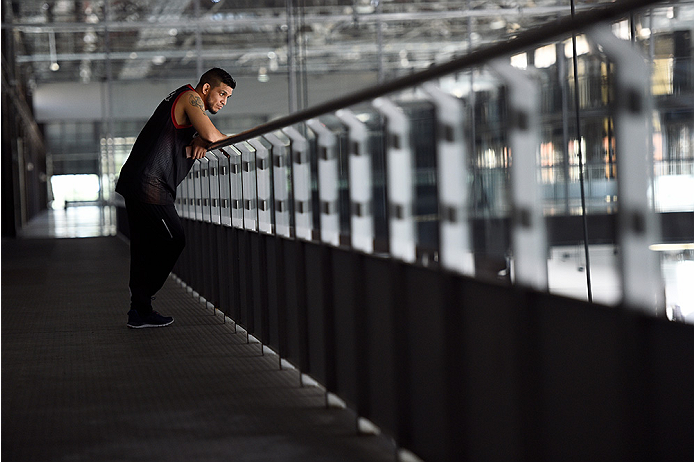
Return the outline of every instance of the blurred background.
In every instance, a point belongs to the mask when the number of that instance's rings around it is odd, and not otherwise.
[[[195,84],[200,74],[211,67],[223,67],[236,78],[239,84],[228,104],[212,121],[225,133],[233,134],[333,98],[451,60],[487,44],[512,40],[516,34],[569,15],[611,2],[551,0],[454,1],[346,0],[116,0],[86,1],[2,0],[3,236],[32,235],[28,223],[40,220],[61,237],[115,234],[114,185],[119,171],[145,121],[162,98],[181,84]],[[694,86],[691,37],[694,24],[694,1],[661,1],[647,11],[611,25],[616,36],[633,42],[650,65],[653,102],[653,205],[657,213],[673,217],[676,237],[653,244],[660,254],[670,319],[685,319],[694,313],[694,295],[689,281],[694,280],[694,231],[688,228],[694,208]],[[577,152],[583,152],[586,212],[596,223],[617,211],[617,174],[610,104],[611,66],[582,35],[577,37],[575,51],[571,40],[550,43],[509,59],[519,69],[535,69],[542,80],[542,135],[539,172],[545,217],[576,217],[582,213]],[[497,217],[508,213],[504,186],[510,160],[504,136],[503,93],[482,68],[441,80],[441,88],[462,98],[475,95],[468,105],[475,126],[469,161],[476,193],[472,216]],[[550,250],[549,288],[558,293],[585,298],[583,245],[579,240],[559,243]],[[596,301],[612,304],[620,301],[618,266],[609,227],[596,231],[591,246]],[[577,82],[582,135],[577,136],[574,97]]]

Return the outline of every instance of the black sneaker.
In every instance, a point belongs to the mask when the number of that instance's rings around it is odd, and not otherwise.
[[[128,312],[128,321],[127,326],[130,328],[138,328],[161,327],[167,326],[173,323],[174,319],[171,317],[161,315],[157,312],[153,311],[144,317],[140,315],[138,311],[133,309]]]

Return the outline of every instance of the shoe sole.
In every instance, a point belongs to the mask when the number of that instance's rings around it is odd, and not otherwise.
[[[127,324],[128,329],[129,328],[135,329],[144,328],[148,328],[165,327],[170,325],[175,321],[173,320],[165,324],[149,324],[135,325]]]

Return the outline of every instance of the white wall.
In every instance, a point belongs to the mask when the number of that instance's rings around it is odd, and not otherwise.
[[[106,84],[99,82],[86,84],[80,83],[58,83],[39,85],[34,92],[34,108],[37,121],[42,123],[64,120],[78,121],[100,120],[106,116],[105,104]],[[237,87],[227,106],[218,114],[227,116],[235,114],[273,116],[286,115],[288,111],[288,91],[287,76],[270,75],[270,82],[262,83],[251,77],[242,77],[237,79]],[[113,120],[144,119],[149,117],[156,106],[166,95],[179,86],[189,83],[195,87],[196,79],[187,82],[170,80],[162,81],[114,82],[112,86],[113,98]],[[341,74],[334,73],[309,77],[309,105],[314,105],[377,83],[374,73],[355,74]]]

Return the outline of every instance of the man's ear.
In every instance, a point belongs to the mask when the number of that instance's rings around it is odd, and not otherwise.
[[[208,94],[211,88],[211,85],[208,83],[204,83],[202,89],[203,94],[206,95]]]

